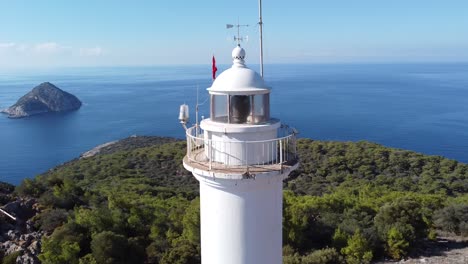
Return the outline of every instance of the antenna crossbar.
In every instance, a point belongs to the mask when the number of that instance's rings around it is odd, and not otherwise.
[[[250,25],[246,24],[241,24],[237,23],[239,24],[226,24],[226,28],[228,29],[236,27],[237,29],[237,36],[234,36],[234,41],[236,41],[239,46],[240,44],[240,42],[248,39],[247,35],[242,37],[240,34],[240,28],[243,27],[247,27]]]

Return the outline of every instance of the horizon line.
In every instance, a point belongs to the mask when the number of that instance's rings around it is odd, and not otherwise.
[[[167,64],[133,64],[111,65],[84,65],[48,66],[10,66],[6,67],[0,66],[0,71],[35,70],[47,70],[62,69],[85,68],[91,69],[96,68],[140,68],[163,67],[176,67],[205,66],[210,66],[212,64],[207,62],[207,63]],[[415,61],[348,61],[312,62],[287,62],[265,63],[263,65],[374,65],[419,64],[433,65],[436,64],[468,64],[468,60],[464,61],[419,61],[415,60]],[[221,63],[218,66],[230,66],[233,64]],[[259,63],[247,63],[247,65],[259,66]]]

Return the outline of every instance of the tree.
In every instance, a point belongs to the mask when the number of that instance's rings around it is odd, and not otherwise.
[[[93,236],[91,243],[92,254],[98,263],[107,264],[112,264],[127,263],[127,253],[129,257],[131,255],[128,252],[128,245],[127,240],[124,236],[114,233],[110,231],[104,231]]]
[[[198,264],[201,262],[196,245],[193,244],[186,240],[177,240],[176,245],[165,252],[161,259],[160,264]]]
[[[107,230],[113,230],[115,225],[113,219],[111,210],[105,207],[101,207],[97,208],[91,209],[80,208],[75,210],[75,219],[76,223],[86,228],[91,231],[91,233],[95,234]]]
[[[184,215],[182,220],[183,226],[183,231],[182,236],[188,240],[192,243],[200,245],[200,198],[195,198],[197,199],[192,200],[190,204],[187,208]]]
[[[361,234],[360,230],[356,230],[353,236],[349,238],[347,242],[347,246],[340,251],[346,256],[346,262],[349,264],[363,264],[370,263],[373,257],[373,254],[365,237]]]
[[[286,243],[296,248],[301,252],[307,251],[314,247],[319,248],[326,246],[331,241],[331,237],[334,229],[326,222],[333,217],[325,217],[328,215],[333,215],[326,209],[321,210],[320,206],[327,207],[326,201],[320,204],[321,200],[317,197],[307,196],[297,196],[290,192],[286,191],[284,194],[283,223],[283,235]],[[336,215],[334,212],[333,214],[334,218]]]
[[[400,231],[404,230],[405,239],[410,243],[410,245],[416,241],[416,239],[422,239],[427,237],[428,223],[425,222],[423,217],[420,203],[414,197],[401,197],[390,203],[388,203],[381,207],[374,220],[377,230],[382,241],[386,241],[388,233],[392,227],[396,227]]]
[[[78,242],[61,241],[51,238],[50,239],[44,238],[42,246],[42,252],[39,256],[39,258],[43,263],[52,264],[60,264],[65,263],[74,264],[78,264],[79,255],[80,249]]]

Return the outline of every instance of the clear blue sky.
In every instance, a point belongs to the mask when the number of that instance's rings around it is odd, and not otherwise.
[[[220,63],[230,63],[230,52],[234,44],[230,39],[235,31],[225,29],[225,23],[236,23],[239,18],[241,24],[251,24],[242,32],[250,37],[245,46],[250,63],[258,63],[258,0],[221,1],[207,0],[190,1],[173,0],[124,1],[88,0],[70,1],[54,0],[40,1],[10,0],[0,0],[0,67],[114,66],[123,65],[197,64],[210,63],[211,54],[215,54]],[[278,1],[264,0],[265,62],[270,63],[388,62],[468,62],[468,0],[390,0],[386,1],[368,0],[310,0]]]

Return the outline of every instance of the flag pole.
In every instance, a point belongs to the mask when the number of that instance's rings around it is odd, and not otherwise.
[[[260,72],[262,79],[264,75],[263,70],[263,40],[262,31],[263,27],[262,16],[262,0],[259,0],[259,24],[260,42]]]

